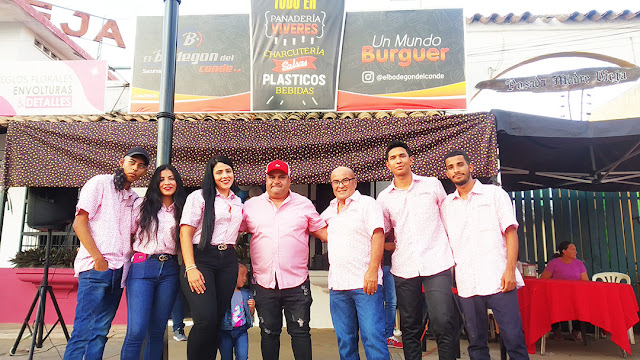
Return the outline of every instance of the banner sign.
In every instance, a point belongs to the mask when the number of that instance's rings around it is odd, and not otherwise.
[[[640,68],[601,67],[599,68],[589,68],[556,72],[548,74],[525,77],[487,80],[479,82],[475,87],[479,89],[488,89],[503,92],[520,92],[524,91],[537,92],[547,92],[577,90],[605,86],[614,85],[620,83],[634,81],[640,79]]]
[[[335,110],[338,66],[342,42],[345,13],[344,0],[252,0],[251,5],[252,93],[252,111]]]
[[[349,12],[346,19],[344,43],[341,61],[338,100],[338,111],[374,110],[390,110],[401,108],[406,110],[421,109],[466,109],[466,99],[464,33],[464,18],[462,9],[432,9],[426,10],[391,11],[381,12]]]
[[[180,16],[177,42],[176,81],[174,112],[229,112],[250,111],[249,15],[220,15]],[[130,105],[130,113],[158,112],[162,55],[162,17],[138,17]]]
[[[95,61],[80,60],[78,61],[34,61],[6,62],[0,63],[0,116],[31,115],[68,115],[104,113],[105,93],[107,74],[107,61]]]

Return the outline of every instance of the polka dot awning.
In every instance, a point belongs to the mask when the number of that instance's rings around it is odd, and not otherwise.
[[[328,183],[330,171],[338,166],[350,166],[356,173],[360,181],[381,181],[390,179],[391,175],[384,165],[384,153],[387,143],[395,139],[404,140],[414,151],[415,160],[414,173],[445,178],[443,156],[453,148],[468,151],[474,165],[476,177],[489,177],[497,175],[497,161],[495,119],[491,113],[473,113],[460,115],[441,116],[365,118],[257,119],[250,121],[174,121],[174,129],[172,162],[182,174],[186,186],[199,187],[202,178],[204,166],[208,158],[216,154],[226,155],[235,162],[237,183],[241,185],[258,185],[264,183],[265,164],[274,159],[282,159],[290,164],[293,183]],[[142,146],[148,150],[154,163],[157,143],[157,122],[38,122],[23,121],[8,123],[4,180],[4,186],[80,187],[91,177],[97,174],[114,172],[122,155],[132,146]],[[134,186],[147,186],[152,169]]]

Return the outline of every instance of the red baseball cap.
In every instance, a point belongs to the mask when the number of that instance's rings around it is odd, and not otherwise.
[[[267,174],[275,170],[280,170],[284,172],[288,175],[290,175],[289,166],[288,164],[281,160],[274,160],[268,164],[266,170],[266,174]]]

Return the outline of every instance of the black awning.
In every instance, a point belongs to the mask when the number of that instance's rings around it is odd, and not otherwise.
[[[640,191],[640,122],[640,118],[599,121],[575,121],[497,110],[492,110],[496,120],[500,165],[503,187],[509,191],[516,191],[543,188],[563,188],[588,191]]]

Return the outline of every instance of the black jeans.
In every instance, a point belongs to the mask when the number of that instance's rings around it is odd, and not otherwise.
[[[424,329],[422,328],[423,318],[422,285],[424,287],[424,295],[428,305],[429,325],[435,336],[438,347],[439,360],[455,360],[458,352],[458,333],[460,329],[458,320],[460,315],[456,306],[451,288],[452,284],[452,277],[451,270],[449,269],[440,273],[425,277],[405,278],[394,276],[397,296],[397,306],[400,313],[403,348],[404,355],[406,360],[417,360],[422,358],[420,339]]]
[[[192,360],[200,359],[209,360],[215,360],[218,344],[218,339],[220,324],[226,311],[230,308],[231,298],[236,287],[238,272],[237,258],[234,248],[230,246],[225,250],[221,251],[214,246],[210,246],[205,250],[199,250],[194,244],[194,259],[198,269],[204,277],[206,290],[202,295],[191,291],[187,279],[184,275],[184,265],[181,266],[181,285],[184,296],[189,304],[194,324],[188,336],[187,351],[187,359]]]
[[[312,360],[310,329],[309,323],[310,319],[310,308],[312,301],[309,278],[300,285],[293,288],[283,289],[275,289],[265,288],[257,284],[253,284],[253,291],[256,304],[261,332],[261,348],[263,360],[279,360],[280,336],[282,328],[282,311],[284,310],[287,326],[287,331],[291,337],[291,344],[295,360]]]

